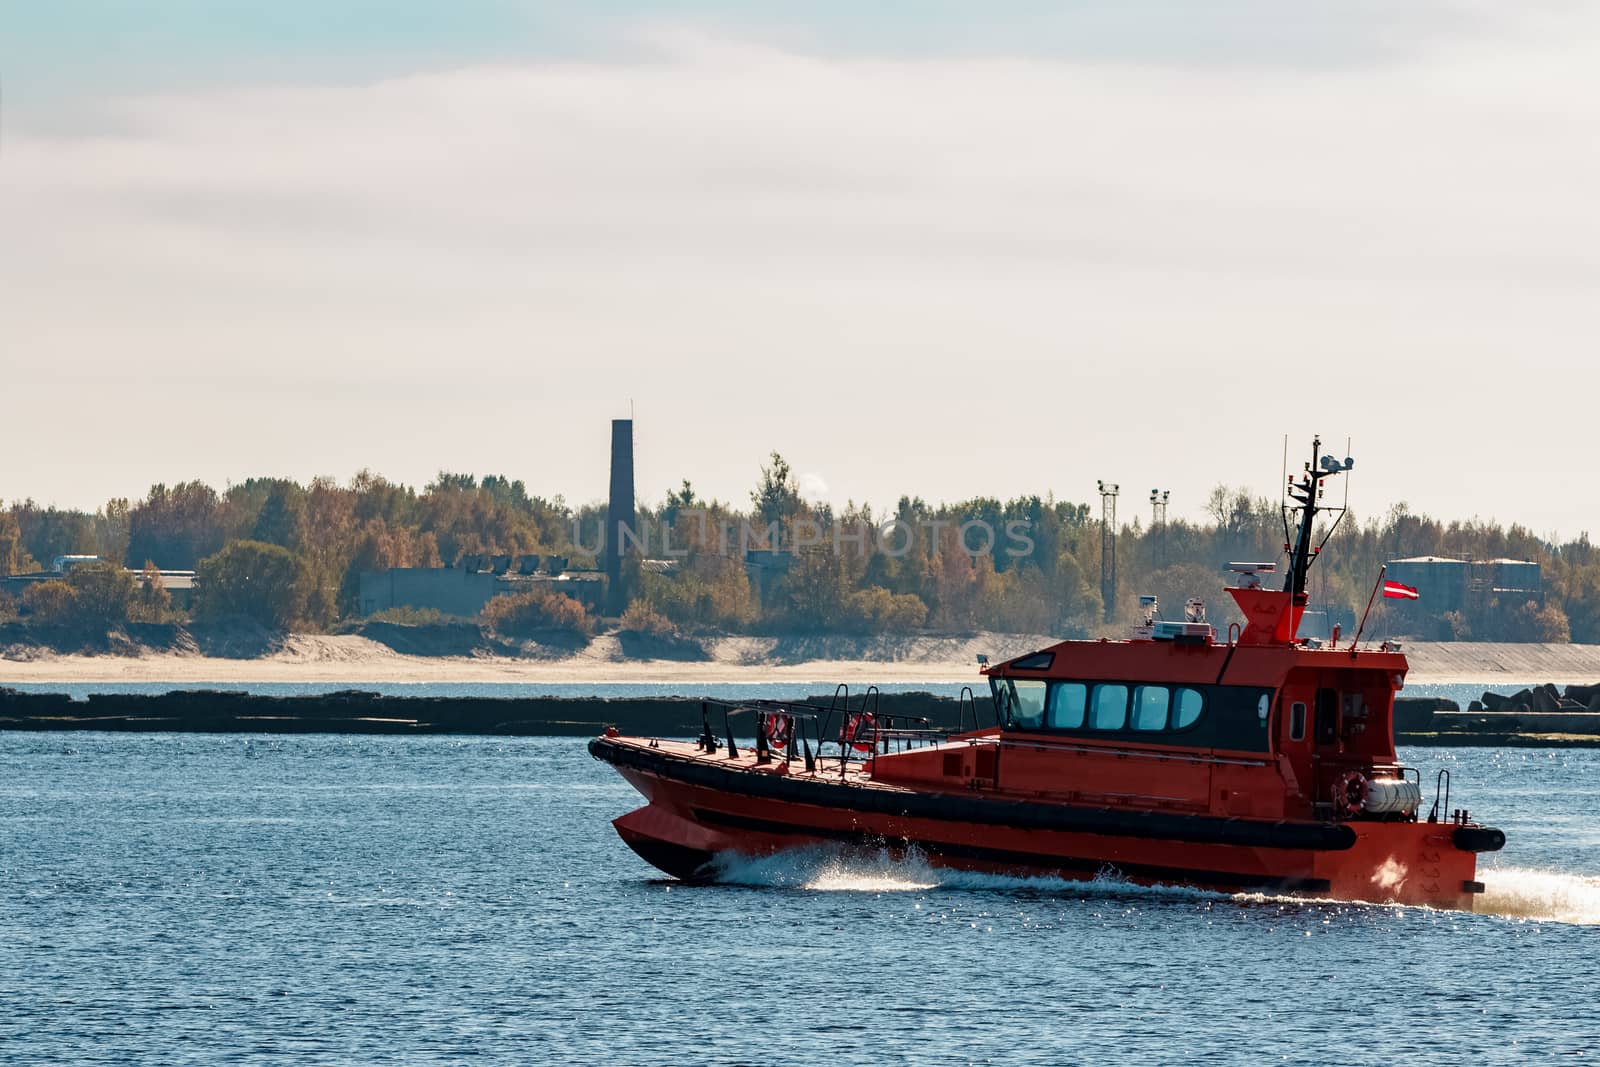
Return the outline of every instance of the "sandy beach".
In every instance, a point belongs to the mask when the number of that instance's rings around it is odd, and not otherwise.
[[[979,652],[997,659],[1021,654],[1051,642],[1040,635],[978,635],[959,637],[922,637],[898,640],[842,641],[823,639],[797,649],[768,638],[720,638],[704,642],[707,659],[653,659],[628,656],[615,636],[600,636],[581,652],[551,657],[407,655],[362,636],[290,635],[275,652],[251,658],[226,658],[189,653],[151,652],[135,655],[77,655],[35,651],[0,659],[0,683],[213,682],[485,683],[704,684],[799,682],[866,684],[961,684],[976,680]]]
[[[614,637],[600,637],[582,652],[551,658],[407,655],[361,636],[291,635],[272,653],[252,658],[229,658],[168,652],[133,655],[69,655],[32,651],[0,659],[0,683],[168,682],[185,685],[200,683],[408,683],[723,684],[777,682],[873,684],[960,684],[976,681],[979,652],[997,660],[1049,645],[1052,640],[1041,635],[980,634],[955,637],[921,637],[889,641],[816,641],[814,647],[784,645],[770,638],[723,638],[705,642],[707,659],[675,660],[628,657]],[[1408,643],[1403,647],[1411,665],[1409,684],[1516,685],[1548,681],[1560,684],[1600,682],[1600,645],[1460,643]]]

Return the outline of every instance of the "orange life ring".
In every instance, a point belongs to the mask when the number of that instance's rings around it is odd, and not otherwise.
[[[1332,800],[1336,814],[1342,818],[1350,818],[1362,810],[1368,797],[1369,789],[1368,780],[1361,772],[1352,770],[1345,773],[1334,784],[1332,790]]]
[[[862,712],[848,717],[841,729],[840,740],[841,744],[848,744],[859,751],[870,752],[874,748],[876,739],[875,719],[872,713]]]
[[[783,713],[773,713],[768,715],[767,724],[768,744],[780,748],[787,746],[790,732],[790,717]]]

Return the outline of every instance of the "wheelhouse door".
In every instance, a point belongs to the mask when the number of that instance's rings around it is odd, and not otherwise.
[[[1324,815],[1329,814],[1331,792],[1334,783],[1343,771],[1342,761],[1344,750],[1341,731],[1341,696],[1338,688],[1309,684],[1285,686],[1280,705],[1279,750],[1288,757],[1296,775],[1301,793],[1313,807],[1313,814]]]

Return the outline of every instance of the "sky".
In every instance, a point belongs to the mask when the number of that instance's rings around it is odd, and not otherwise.
[[[532,2],[64,0],[0,8],[0,498],[89,508],[167,481],[351,475],[362,468],[420,485],[441,470],[506,473],[539,494],[585,503],[605,495],[609,419],[635,415],[639,494],[654,502],[687,477],[703,495],[744,503],[771,450],[789,459],[811,497],[836,503],[1040,494],[1091,502],[1099,479],[1123,486],[1122,516],[1147,515],[1150,488],[1170,489],[1172,517],[1198,518],[1219,482],[1276,497],[1286,437],[1299,455],[1314,432],[1355,459],[1351,507],[1373,517],[1401,502],[1436,517],[1499,519],[1565,538],[1600,525],[1589,496],[1591,399],[1600,394],[1600,7],[1571,0],[1415,0],[1009,3]]]

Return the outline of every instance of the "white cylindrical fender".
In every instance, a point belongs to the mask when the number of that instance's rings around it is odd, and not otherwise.
[[[1373,814],[1391,814],[1415,811],[1421,805],[1421,790],[1418,784],[1409,780],[1393,779],[1369,779],[1363,811]]]

